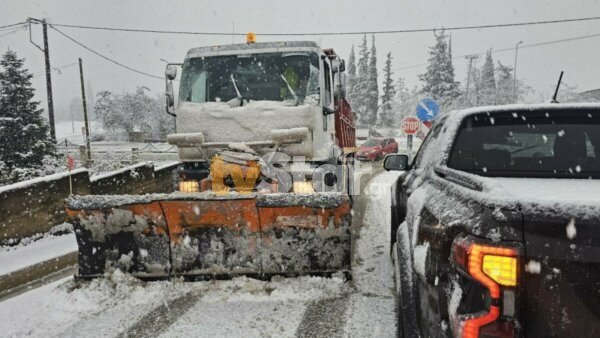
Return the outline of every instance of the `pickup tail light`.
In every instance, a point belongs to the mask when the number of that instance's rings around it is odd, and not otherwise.
[[[462,338],[478,338],[479,334],[480,328],[497,320],[499,316],[500,312],[498,306],[491,306],[489,312],[479,316],[469,319],[464,322]]]
[[[489,291],[490,303],[489,308],[473,314],[459,315],[460,326],[462,330],[461,338],[491,337],[514,337],[514,324],[510,322],[499,322],[501,312],[501,298],[503,289],[510,289],[511,295],[518,282],[519,249],[515,248],[497,245],[479,240],[472,237],[465,237],[454,240],[452,251],[453,262],[460,270],[471,278],[485,287]],[[504,311],[503,313],[514,312],[514,307],[514,303],[504,305],[513,307],[510,311]]]

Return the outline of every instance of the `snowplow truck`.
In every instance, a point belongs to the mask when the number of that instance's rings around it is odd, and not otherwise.
[[[141,278],[161,278],[175,276],[198,278],[230,278],[237,275],[260,277],[272,275],[326,275],[336,272],[349,273],[351,257],[352,163],[355,150],[354,115],[345,97],[345,64],[332,49],[322,49],[312,41],[237,44],[189,49],[183,64],[168,64],[165,73],[167,112],[175,117],[176,133],[167,136],[169,143],[177,146],[180,165],[174,173],[174,192],[162,194],[98,196],[73,196],[67,200],[66,207],[74,226],[79,250],[79,278],[94,278],[119,269]],[[181,72],[177,101],[172,84],[180,66]]]

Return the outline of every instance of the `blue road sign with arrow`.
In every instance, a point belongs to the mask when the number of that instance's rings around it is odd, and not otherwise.
[[[416,109],[416,116],[422,121],[431,121],[435,119],[439,112],[439,106],[437,102],[432,98],[427,97],[423,99],[417,104]]]

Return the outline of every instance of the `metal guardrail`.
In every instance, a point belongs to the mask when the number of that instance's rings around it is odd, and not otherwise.
[[[166,149],[162,149],[151,143],[149,143],[140,148],[133,147],[128,150],[123,148],[117,149],[113,149],[102,147],[92,147],[91,156],[92,161],[113,162],[121,162],[127,165],[133,164],[146,161],[159,162],[178,161],[177,146],[170,146]],[[86,157],[85,150],[81,148],[83,145],[76,144],[66,140],[57,145],[57,152],[64,156],[69,156],[77,162],[81,162]]]

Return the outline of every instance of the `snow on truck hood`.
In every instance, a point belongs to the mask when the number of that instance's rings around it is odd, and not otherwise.
[[[314,112],[319,107],[306,104],[297,106],[290,105],[284,102],[266,101],[252,101],[239,107],[232,107],[224,102],[189,103],[184,101],[177,109],[178,133],[202,132],[206,142],[234,142],[263,141],[270,140],[270,129],[286,129],[300,127],[308,127],[310,131],[314,129]]]
[[[233,107],[224,102],[216,102],[196,103],[182,102],[177,109],[177,133],[191,133],[202,132],[205,142],[216,142],[239,143],[257,141],[271,141],[271,130],[299,128],[306,127],[310,132],[309,139],[300,144],[293,144],[282,146],[281,151],[291,156],[304,156],[307,160],[327,159],[333,145],[333,138],[317,131],[323,130],[322,109],[319,105],[305,104],[294,106],[288,102],[266,101],[252,101],[238,107]],[[180,148],[178,153],[181,161],[205,158],[196,148]],[[262,152],[257,149],[261,155],[265,151],[272,151],[265,148]],[[212,157],[210,148],[206,153]]]

